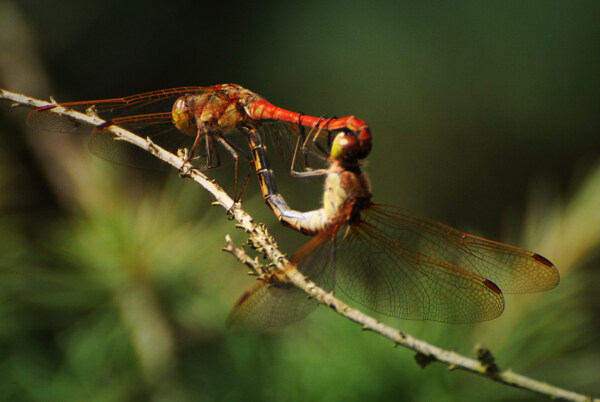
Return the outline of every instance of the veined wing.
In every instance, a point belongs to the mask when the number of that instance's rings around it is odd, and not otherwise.
[[[171,112],[174,102],[180,97],[186,94],[199,94],[211,90],[212,87],[182,87],[172,89],[153,91],[121,98],[74,102],[58,103],[59,106],[85,113],[89,110],[93,110],[99,117],[113,125],[117,125],[130,131],[143,138],[149,138],[158,145],[175,154],[179,148],[189,148],[193,142],[194,138],[183,134],[174,126]],[[160,170],[166,170],[168,166],[142,150],[124,141],[114,141],[114,135],[90,125],[84,124],[69,117],[47,111],[53,106],[37,109],[28,115],[27,121],[30,126],[41,130],[59,132],[83,134],[90,134],[89,148],[91,152],[102,159],[130,166]],[[195,164],[200,167],[203,163],[200,157]]]
[[[299,320],[311,313],[319,305],[316,300],[309,299],[305,293],[287,281],[283,275],[273,274],[267,278],[258,282],[238,300],[228,317],[227,327],[230,332],[237,335],[251,334],[273,327],[283,326]]]
[[[505,293],[524,293],[545,291],[558,285],[560,279],[558,271],[552,263],[538,254],[516,247],[470,235],[403,208],[374,203],[371,208],[362,215],[367,226],[383,233],[400,248],[412,250],[424,255],[478,274],[492,281]]]
[[[57,105],[85,113],[90,109],[111,125],[117,125],[130,131],[143,138],[149,138],[158,145],[173,153],[182,148],[190,148],[194,141],[194,137],[180,132],[173,123],[171,111],[176,100],[185,95],[198,95],[209,94],[217,97],[221,96],[226,97],[235,95],[236,86],[226,85],[209,87],[185,87],[149,92],[120,98],[61,103]],[[37,109],[29,114],[27,121],[31,127],[47,131],[86,134],[91,133],[89,148],[93,154],[109,161],[137,167],[164,170],[167,166],[134,146],[125,142],[115,142],[112,134],[74,120],[70,117],[48,112],[51,107]],[[298,137],[298,128],[288,122],[255,122],[262,135],[273,137],[278,146],[280,137],[291,143]],[[228,116],[237,112],[235,108],[222,109],[222,103],[217,101],[203,104],[202,112],[203,116],[211,115],[211,110],[226,121]],[[247,147],[245,137],[233,126],[222,134],[241,150]],[[192,163],[197,167],[205,166],[207,148],[214,151],[214,144],[201,144]],[[290,161],[293,150],[283,149],[289,153],[283,156]]]
[[[239,299],[230,313],[227,322],[228,330],[235,334],[240,334],[256,333],[271,327],[283,326],[302,319],[313,311],[319,304],[316,300],[308,298],[307,294],[289,282],[283,274],[276,271],[257,283]],[[329,259],[325,254],[333,252],[328,241],[327,234],[321,234],[307,243],[301,250],[310,249],[315,257],[321,256],[315,264],[300,264],[298,270],[322,288],[329,291],[333,289],[334,283],[333,271],[327,263]],[[298,265],[297,253],[290,262],[292,268]]]
[[[402,208],[373,203],[369,208],[362,211],[359,219],[339,234],[344,237],[337,249],[336,274],[336,283],[351,298],[381,313],[408,319],[425,319],[453,323],[467,323],[493,319],[502,313],[504,305],[502,292],[529,292],[549,289],[557,285],[559,278],[556,268],[546,259],[534,253],[511,246],[471,236]]]
[[[441,321],[452,323],[467,323],[493,319],[503,313],[504,299],[500,289],[491,281],[474,273],[403,246],[385,229],[389,222],[379,220],[378,206],[374,205],[361,213],[360,224],[335,225],[333,232],[319,249],[305,247],[297,253],[300,270],[316,264],[326,272],[335,271],[335,282],[345,294],[354,300],[376,311],[392,316],[408,319]]]
[[[120,98],[58,103],[59,106],[85,113],[91,108],[104,120],[109,120],[121,117],[129,117],[138,118],[138,125],[145,125],[153,121],[155,117],[149,116],[148,121],[144,121],[145,115],[152,115],[156,113],[166,113],[170,122],[170,113],[174,103],[178,98],[187,94],[199,94],[209,91],[214,87],[181,87],[170,89],[153,91]],[[42,130],[62,132],[90,132],[92,128],[53,113],[45,113],[52,105],[48,107],[40,108],[30,113],[27,119],[28,124],[33,127]]]

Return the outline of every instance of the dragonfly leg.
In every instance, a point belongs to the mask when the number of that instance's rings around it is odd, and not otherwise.
[[[215,137],[219,136],[219,130],[211,129],[203,124],[197,128],[194,142],[188,151],[184,162],[190,162],[196,159],[200,159],[200,156],[195,156],[199,147],[203,137],[205,138],[206,162],[204,166],[198,166],[202,170],[209,170],[221,166],[220,157],[216,146]]]
[[[290,166],[290,173],[292,177],[307,177],[320,176],[324,174],[325,170],[321,169],[312,169],[309,157],[312,157],[317,159],[326,160],[328,156],[328,152],[316,142],[316,139],[311,139],[312,135],[316,127],[312,127],[308,135],[305,132],[305,126],[301,124],[301,118],[306,115],[302,114],[299,114],[297,125],[299,129],[292,159]],[[297,161],[300,159],[300,153],[302,156],[303,162],[300,167],[303,170],[296,170]]]
[[[205,131],[204,129],[199,127],[197,131],[197,133],[192,146],[188,153],[186,162],[187,162],[192,159],[192,158],[199,146],[204,132]]]
[[[206,153],[207,159],[206,164],[204,168],[207,170],[220,167],[221,165],[220,156],[218,150],[216,146],[216,136],[218,139],[219,133],[211,131],[206,133]],[[193,154],[193,150],[190,156]]]
[[[305,171],[296,171],[294,168],[296,159],[299,151],[302,138],[303,137],[299,136],[295,147],[294,154],[292,159],[291,172],[292,177],[301,178],[312,177],[323,176],[327,174],[327,169],[313,169],[308,166],[308,161],[306,152],[301,152],[304,156],[305,160]]]
[[[327,130],[329,123],[335,118],[328,118],[321,116],[317,122],[314,127],[312,127],[309,133],[304,140],[302,147],[302,152],[305,154],[309,154],[321,159],[327,159],[329,156],[329,150],[322,146],[318,141],[321,134],[324,130],[327,134],[327,143],[329,148],[331,144],[331,132]],[[321,125],[324,120],[325,124]]]
[[[306,141],[310,140],[312,144],[325,158],[329,157],[329,149],[324,148],[318,141],[322,131],[325,131],[327,134],[327,144],[330,149],[332,141],[332,133],[328,129],[329,124],[336,119],[336,117],[328,118],[322,116],[317,124],[311,131],[308,136]],[[325,124],[321,125],[320,122],[326,120]],[[311,138],[312,133],[312,140]]]
[[[292,175],[296,172],[294,168],[295,166],[295,162],[298,148],[300,143],[304,143],[306,138],[305,131],[305,127],[300,124],[301,118],[303,114],[301,113],[298,120],[298,124],[300,128],[298,135],[298,139],[297,140],[290,170]],[[303,152],[304,164],[306,170],[310,169],[310,164],[308,156],[310,156],[307,153]]]
[[[237,193],[238,187],[239,165],[240,159],[240,155],[249,162],[251,160],[250,156],[235,144],[229,141],[220,134],[215,136],[215,138],[218,143],[226,149],[233,158],[235,162],[234,191],[234,198],[235,202],[239,202],[246,188],[250,178],[252,171],[252,167],[251,167],[245,180],[244,179],[244,184],[239,194],[239,198]]]

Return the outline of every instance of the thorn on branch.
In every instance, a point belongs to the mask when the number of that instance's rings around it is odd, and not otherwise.
[[[270,263],[265,266],[264,265],[265,274],[268,275],[273,273],[278,268],[272,263]],[[258,259],[257,260],[258,262]]]
[[[98,114],[97,110],[94,105],[92,105],[85,110],[85,114],[89,116],[97,118],[103,120]],[[106,121],[106,122],[102,124],[100,128],[103,129],[111,126],[114,124],[111,119]]]
[[[148,150],[154,155],[156,155],[158,152],[157,146],[156,145],[152,140],[150,137],[146,137],[146,141],[148,146]]]
[[[179,172],[179,176],[182,178],[186,178],[191,176],[191,172],[195,169],[193,167],[186,162],[180,167]]]
[[[487,376],[494,376],[500,372],[500,369],[495,361],[495,358],[490,350],[479,344],[475,346],[475,356],[484,368]]]
[[[249,257],[245,251],[242,247],[236,248],[230,236],[226,235],[225,239],[226,243],[222,250],[223,251],[232,254],[237,260],[241,262],[245,265],[250,269],[250,275],[257,277],[257,279],[262,279],[270,272],[268,268],[263,266],[258,262],[258,258],[253,259]]]
[[[178,157],[186,160],[188,159],[189,151],[187,148],[179,148],[177,151],[177,155]]]
[[[368,332],[372,332],[376,333],[376,330],[370,326],[367,325],[363,325],[361,328],[362,331]],[[398,346],[396,345],[398,344],[394,344],[394,347]]]
[[[415,356],[415,359],[417,363],[422,369],[426,367],[428,365],[436,361],[437,359],[433,355],[421,353],[417,353]]]
[[[262,253],[263,248],[261,244],[253,237],[249,237],[251,238],[248,238],[247,243],[252,249],[257,251],[260,253]]]

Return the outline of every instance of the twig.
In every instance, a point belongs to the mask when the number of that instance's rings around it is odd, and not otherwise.
[[[349,306],[329,293],[320,288],[297,270],[288,268],[282,271],[293,284],[337,313],[362,326],[363,330],[373,332],[392,340],[395,346],[402,346],[417,352],[417,362],[423,367],[433,362],[445,363],[452,370],[458,369],[481,375],[493,381],[530,391],[553,399],[572,401],[600,401],[600,399],[590,397],[543,383],[518,374],[509,369],[501,371],[489,350],[479,347],[477,351],[478,360],[469,358],[452,351],[445,350],[415,338],[410,335],[386,325],[356,309]],[[157,146],[149,139],[144,139],[117,126],[110,126],[105,129],[111,131],[117,139],[129,142],[149,152],[179,170],[183,176],[189,177],[201,185],[216,199],[216,203],[224,207],[239,222],[236,226],[245,230],[249,235],[254,247],[269,258],[277,268],[281,269],[290,263],[280,251],[264,225],[258,224],[230,198],[222,188],[195,169],[181,157],[175,155]],[[102,119],[57,106],[43,113],[57,113],[94,126],[104,123]],[[37,108],[47,106],[47,102],[0,89],[0,98],[12,101],[17,104]],[[225,249],[260,275],[264,270],[241,249],[234,246],[229,237]]]
[[[222,250],[231,254],[250,269],[250,275],[255,276],[257,280],[263,279],[271,272],[258,262],[258,256],[253,259],[246,254],[242,247],[236,247],[232,241],[230,236],[226,235],[225,239],[226,245]]]

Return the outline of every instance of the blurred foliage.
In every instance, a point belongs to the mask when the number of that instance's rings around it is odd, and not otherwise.
[[[159,6],[140,1],[37,2],[0,0],[0,86],[44,98],[53,95],[60,101],[122,96],[160,88],[235,82],[258,92],[279,105],[312,114],[358,115],[371,124],[376,142],[367,166],[377,201],[403,205],[460,228],[535,250],[556,263],[563,279],[557,289],[543,294],[508,297],[505,314],[495,321],[469,326],[381,319],[436,345],[470,355],[476,342],[492,348],[501,366],[582,393],[600,394],[599,248],[600,243],[599,90],[600,53],[598,47],[600,7],[597,2],[391,2],[311,2],[226,4],[174,1]],[[30,132],[23,124],[25,113],[2,104],[0,118],[0,399],[21,401],[230,400],[448,400],[539,400],[536,396],[433,364],[422,371],[414,362],[413,355],[321,309],[299,323],[249,338],[233,338],[223,329],[228,310],[252,281],[231,257],[219,251],[228,232],[239,245],[245,238],[198,187],[177,177],[137,171],[90,158],[81,143],[66,147],[61,136]],[[243,205],[257,220],[267,222],[285,250],[291,253],[307,239],[278,226],[262,202],[253,179]],[[299,184],[279,173],[285,167],[275,164],[282,192],[299,210],[318,206],[320,184]],[[231,168],[210,174],[231,190]]]

